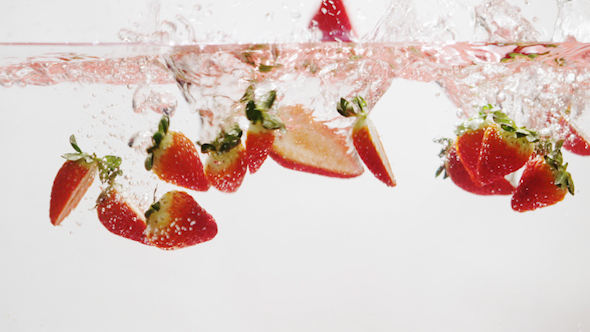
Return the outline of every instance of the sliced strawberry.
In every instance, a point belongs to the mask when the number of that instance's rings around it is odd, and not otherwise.
[[[261,102],[255,102],[254,97],[253,87],[249,86],[241,102],[247,102],[246,107],[246,112],[247,118],[251,121],[247,132],[246,143],[247,158],[248,168],[251,174],[255,173],[261,166],[267,157],[274,141],[275,137],[275,130],[284,128],[282,121],[276,116],[268,113],[274,102],[276,97],[276,91],[270,91],[265,100]]]
[[[532,143],[536,136],[526,129],[513,126],[494,124],[487,128],[483,138],[480,158],[477,165],[477,178],[480,183],[484,184],[489,184],[501,179],[505,176],[523,167],[534,151],[534,146]]]
[[[119,191],[115,185],[110,185],[101,193],[97,201],[97,209],[98,217],[102,224],[113,234],[145,244],[150,244],[147,240],[145,233],[146,225],[144,214],[138,210],[135,206],[131,205]]]
[[[154,203],[146,213],[147,227],[145,232],[150,243],[159,248],[166,250],[173,250],[195,245],[213,239],[216,235],[218,230],[217,225],[213,217],[202,208],[190,195],[185,192],[177,191],[166,192],[158,202]]]
[[[311,29],[317,26],[322,33],[322,41],[334,41],[351,42],[351,38],[353,35],[353,30],[344,4],[342,0],[322,0],[322,4],[310,22],[309,27]]]
[[[566,135],[566,137],[563,144],[563,148],[568,151],[582,156],[590,156],[590,146],[589,139],[571,123],[562,116],[559,121],[559,125]]]
[[[93,182],[98,172],[98,160],[95,155],[90,155],[81,151],[76,142],[74,135],[70,136],[70,143],[77,153],[70,153],[62,156],[68,160],[62,166],[55,177],[52,188],[50,202],[50,220],[53,225],[60,225],[61,223],[79,203]]]
[[[477,166],[480,156],[482,143],[485,132],[485,128],[477,128],[477,129],[466,131],[456,139],[455,146],[456,152],[466,170],[471,178],[473,183],[482,186],[477,180]]]
[[[563,200],[568,191],[573,195],[574,193],[574,185],[570,173],[566,171],[567,164],[563,165],[562,155],[560,149],[561,141],[556,144],[556,148],[549,151],[551,152],[545,154],[541,153],[534,154],[526,164],[524,171],[511,201],[511,206],[513,210],[520,212],[530,211],[555,204]]]
[[[280,165],[290,169],[332,177],[349,178],[361,175],[364,171],[363,167],[356,155],[351,152],[345,136],[341,133],[314,118],[310,110],[298,105],[281,107],[279,114],[286,125],[286,130],[279,132],[276,137],[269,155]]]
[[[479,195],[511,195],[515,190],[511,183],[504,178],[490,184],[482,186],[474,181],[459,158],[456,149],[456,145],[450,140],[444,139],[438,141],[446,145],[443,149],[440,155],[443,160],[443,164],[437,173],[437,176],[444,172],[444,178],[450,177],[455,184],[462,189],[468,192]]]
[[[161,179],[166,182],[197,191],[207,191],[210,185],[204,173],[204,168],[195,145],[183,133],[168,131],[170,121],[168,115],[164,115],[160,121],[159,130],[153,135],[153,146],[147,150],[148,154],[145,165],[147,170],[151,170]]]
[[[388,186],[392,187],[396,185],[395,177],[376,129],[371,121],[368,117],[367,105],[365,100],[360,96],[354,98],[353,103],[357,106],[358,111],[346,100],[342,98],[337,108],[340,114],[346,117],[353,116],[358,117],[351,132],[352,140],[357,152],[367,167],[374,175],[378,179]]]
[[[221,191],[229,193],[237,191],[241,185],[247,172],[247,157],[246,150],[241,142],[242,130],[236,125],[231,131],[227,132],[222,131],[216,140],[210,143],[201,145],[201,152],[210,154],[209,155],[205,165],[205,175],[212,186]]]

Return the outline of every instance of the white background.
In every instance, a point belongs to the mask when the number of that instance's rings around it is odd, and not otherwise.
[[[217,219],[220,234],[211,242],[169,253],[114,236],[99,223],[92,208],[100,188],[96,182],[77,210],[58,228],[51,225],[48,217],[49,195],[53,178],[63,161],[59,156],[71,150],[66,139],[74,132],[82,148],[102,154],[116,151],[133,160],[142,158],[126,147],[125,133],[148,129],[157,121],[158,115],[143,116],[132,113],[131,98],[135,87],[102,87],[67,84],[46,87],[0,88],[3,135],[1,174],[3,225],[0,235],[0,331],[505,331],[586,331],[590,329],[590,225],[586,206],[590,199],[589,159],[565,154],[578,191],[556,206],[521,214],[511,211],[509,197],[480,197],[461,191],[448,180],[434,179],[440,147],[432,139],[452,134],[456,111],[436,84],[396,80],[372,113],[398,181],[398,187],[387,188],[368,172],[358,178],[347,180],[327,178],[283,169],[269,160],[257,174],[248,176],[237,194],[222,194],[213,189],[205,193],[192,193],[199,203]],[[20,25],[12,34],[34,42],[33,33],[44,31],[28,13],[48,19],[32,2],[17,10]],[[81,7],[73,2],[67,5],[81,10],[81,15],[54,11],[56,25],[66,18],[73,28],[93,20],[94,14],[83,14],[104,8],[96,4]],[[128,12],[117,12],[104,28],[109,36],[147,10],[143,3]],[[166,86],[179,100],[177,128],[194,134],[196,119],[173,86]],[[93,29],[88,40],[71,39],[92,42],[105,35]],[[126,164],[143,179],[141,164]],[[37,36],[43,41],[57,41],[42,32]],[[57,29],[57,37],[78,32]],[[158,193],[173,188],[159,184]]]

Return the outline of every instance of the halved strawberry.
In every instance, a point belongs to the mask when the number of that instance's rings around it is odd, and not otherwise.
[[[237,125],[229,132],[222,131],[214,142],[201,144],[201,149],[202,153],[208,153],[208,158],[206,162],[204,171],[207,178],[211,185],[221,191],[230,193],[238,190],[242,183],[246,174],[247,170],[246,150],[241,142],[242,131]]]
[[[180,132],[168,131],[170,120],[168,115],[164,115],[159,124],[159,130],[152,136],[153,146],[147,149],[148,155],[145,164],[146,170],[151,170],[162,180],[182,187],[198,191],[207,191],[210,185],[204,173],[204,168],[199,156],[198,151],[193,142]]]
[[[82,152],[77,143],[74,135],[70,135],[70,143],[77,153],[69,153],[62,156],[67,160],[60,169],[54,180],[51,193],[50,204],[50,220],[53,225],[60,225],[61,223],[79,203],[93,182],[98,172],[98,160],[94,154],[92,155]]]
[[[556,142],[555,149],[547,148],[545,152],[538,152],[533,155],[526,164],[525,168],[511,202],[511,206],[513,210],[520,212],[530,211],[555,204],[563,200],[567,193],[574,194],[574,185],[570,173],[566,171],[567,164],[563,165],[562,155],[560,149],[563,141]]]
[[[278,113],[285,124],[286,130],[279,132],[268,155],[280,165],[289,169],[327,176],[343,178],[352,178],[362,174],[364,169],[356,154],[351,153],[346,137],[335,129],[329,127],[324,123],[313,118],[312,111],[299,105],[282,107]]]
[[[536,132],[523,127],[517,127],[514,122],[506,114],[499,110],[494,111],[492,105],[484,106],[477,116],[468,120],[457,128],[456,148],[459,157],[474,182],[479,185],[484,185],[492,183],[521,168],[530,157],[534,150],[533,142],[539,140]]]
[[[146,234],[150,243],[159,248],[166,250],[173,250],[195,245],[213,239],[216,235],[218,230],[217,225],[213,217],[202,208],[190,195],[185,192],[177,191],[171,191],[163,195],[160,200],[153,204],[145,214],[147,222]]]
[[[376,129],[371,121],[368,117],[369,112],[366,109],[367,105],[365,100],[359,96],[353,99],[353,103],[357,106],[358,110],[355,110],[353,106],[346,100],[343,97],[337,107],[338,112],[345,117],[356,116],[357,118],[351,133],[352,139],[357,152],[367,167],[374,175],[378,179],[388,186],[392,187],[396,185],[396,181],[389,162]]]
[[[590,146],[589,139],[571,123],[563,117],[561,117],[558,123],[562,130],[566,136],[565,140],[564,138],[563,148],[568,151],[582,156],[590,156]]]
[[[138,208],[129,203],[127,199],[120,193],[118,186],[114,184],[110,184],[107,188],[102,191],[97,201],[97,211],[100,222],[113,234],[145,244],[150,244],[147,240],[145,233],[146,227],[146,223],[144,213],[140,212]]]
[[[274,102],[276,97],[276,91],[270,91],[266,99],[262,102],[254,102],[253,88],[251,85],[242,99],[242,102],[246,102],[246,116],[251,121],[247,132],[246,143],[247,158],[248,168],[251,174],[255,173],[261,166],[266,159],[274,141],[275,137],[275,130],[284,128],[282,121],[275,115],[268,113]]]
[[[322,33],[322,41],[335,41],[350,42],[353,35],[353,30],[344,4],[342,0],[322,0],[322,4],[310,22],[309,27],[311,29],[317,26]]]
[[[490,184],[481,186],[480,184],[475,183],[461,161],[456,151],[456,146],[452,140],[448,139],[441,139],[437,141],[445,145],[444,146],[439,156],[443,159],[443,164],[436,173],[437,176],[444,172],[444,178],[450,177],[455,184],[462,189],[468,192],[479,195],[511,195],[516,190],[510,182],[503,178]]]

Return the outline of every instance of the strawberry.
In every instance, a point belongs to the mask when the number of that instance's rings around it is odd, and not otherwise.
[[[256,103],[253,99],[253,88],[251,85],[242,99],[243,102],[247,102],[246,107],[246,116],[251,121],[247,132],[246,143],[247,162],[249,170],[251,174],[255,173],[261,166],[266,159],[275,139],[275,130],[284,128],[282,121],[276,116],[268,113],[273,104],[276,97],[276,91],[270,91],[266,100],[261,103]]]
[[[322,41],[332,41],[351,42],[351,38],[353,34],[352,27],[343,2],[342,0],[322,0],[322,4],[310,22],[309,27],[311,29],[317,26],[322,33]]]
[[[510,182],[503,178],[490,184],[482,186],[474,182],[472,178],[459,158],[456,150],[456,146],[452,140],[448,139],[441,139],[437,141],[445,145],[442,150],[440,156],[443,160],[443,164],[436,173],[437,176],[444,172],[444,178],[450,177],[455,184],[462,189],[468,192],[479,195],[509,195],[513,193],[515,189]]]
[[[146,234],[149,241],[152,245],[165,250],[173,250],[195,245],[213,239],[217,233],[217,225],[213,217],[202,208],[190,195],[185,192],[177,191],[166,192],[159,201],[155,202],[145,214],[147,222]]]
[[[345,117],[353,116],[357,117],[351,133],[352,139],[357,152],[367,167],[374,175],[378,179],[388,186],[393,187],[396,183],[391,167],[383,147],[376,129],[371,121],[368,117],[369,112],[366,109],[367,105],[365,100],[359,96],[353,99],[353,103],[357,106],[358,111],[346,100],[343,97],[337,107],[338,112]]]
[[[54,180],[51,193],[50,204],[50,220],[53,225],[60,225],[61,223],[79,203],[93,182],[98,172],[99,159],[94,154],[90,155],[81,151],[73,134],[70,138],[70,143],[77,153],[69,153],[62,156],[67,160],[60,169]]]
[[[506,114],[499,110],[493,111],[492,106],[488,105],[482,108],[478,116],[468,120],[457,128],[456,148],[458,156],[475,183],[479,185],[490,184],[519,169],[527,162],[534,150],[533,142],[538,140],[537,132],[521,127],[517,127],[514,122]]]
[[[312,111],[296,104],[296,106],[284,106],[279,110],[279,114],[284,122],[287,129],[278,133],[269,154],[279,165],[290,169],[332,177],[349,178],[361,175],[364,171],[362,165],[355,154],[350,153],[346,137],[335,129],[329,127],[324,123],[313,118]]]
[[[586,156],[590,155],[590,144],[588,139],[571,123],[562,116],[559,120],[559,125],[562,129],[566,135],[563,145],[564,149],[577,155]]]
[[[560,149],[564,141],[560,141],[555,144],[555,148],[551,150],[550,145],[545,145],[544,151],[535,153],[527,162],[519,183],[511,201],[511,206],[513,210],[520,212],[530,211],[555,204],[563,200],[567,193],[574,194],[574,185],[570,173],[566,171],[567,164],[563,165],[563,159]]]
[[[145,164],[146,170],[151,170],[162,180],[182,187],[198,191],[207,191],[210,185],[204,173],[204,168],[199,156],[198,151],[194,144],[183,133],[168,131],[170,120],[168,115],[164,115],[159,124],[159,130],[152,136],[153,145],[147,149],[148,155]]]
[[[100,222],[113,234],[145,244],[149,244],[145,235],[146,225],[144,214],[138,210],[135,206],[131,205],[127,200],[120,192],[117,185],[111,184],[105,189],[101,193],[97,201],[97,211]]]
[[[237,191],[241,185],[247,172],[246,150],[241,142],[242,131],[237,124],[232,130],[228,132],[222,131],[214,142],[201,144],[201,149],[202,153],[208,153],[209,155],[205,165],[205,174],[211,185],[223,192],[231,193]]]

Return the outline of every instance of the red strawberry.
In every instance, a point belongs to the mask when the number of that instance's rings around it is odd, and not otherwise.
[[[205,174],[211,185],[221,191],[230,193],[238,190],[242,183],[246,174],[247,170],[246,150],[241,142],[242,131],[237,125],[229,132],[222,131],[216,140],[210,143],[200,145],[202,153],[208,153],[209,155],[205,165]]]
[[[570,173],[566,171],[567,164],[563,165],[562,155],[560,150],[562,141],[556,144],[555,149],[551,150],[547,153],[538,153],[532,156],[526,164],[524,171],[511,201],[512,209],[519,212],[529,211],[555,204],[563,200],[568,191],[573,195],[574,193],[574,185]]]
[[[282,107],[279,112],[287,130],[278,132],[269,155],[280,165],[290,169],[332,177],[349,178],[361,175],[365,170],[355,154],[350,153],[350,149],[345,136],[336,130],[313,118],[312,111],[298,105]]]
[[[586,156],[590,155],[590,144],[588,139],[572,124],[563,117],[559,121],[560,126],[566,135],[566,139],[564,140],[563,147],[566,150],[581,156]]]
[[[445,145],[440,155],[443,159],[444,163],[438,171],[437,176],[444,172],[444,178],[450,177],[455,184],[462,189],[471,193],[479,195],[509,195],[513,193],[515,189],[510,182],[505,179],[504,178],[490,184],[482,186],[474,182],[461,161],[456,151],[456,145],[449,139],[438,140]]]
[[[67,160],[60,169],[54,180],[51,193],[50,204],[50,220],[53,225],[60,225],[61,223],[79,203],[93,182],[98,172],[98,160],[95,155],[90,155],[81,151],[76,142],[74,135],[70,136],[70,143],[77,153],[70,153],[63,156]]]
[[[278,117],[268,113],[274,102],[276,95],[276,91],[271,91],[265,101],[261,103],[256,103],[253,99],[253,88],[249,87],[246,93],[242,99],[243,102],[247,102],[246,109],[246,113],[247,117],[250,121],[246,139],[246,147],[248,168],[251,174],[255,173],[260,167],[266,159],[273,144],[275,137],[275,130],[285,127]]]
[[[149,244],[145,235],[146,225],[144,214],[126,200],[119,192],[115,185],[109,185],[100,195],[97,201],[97,209],[98,217],[102,224],[113,234],[145,244]]]
[[[158,131],[153,136],[153,146],[147,150],[148,154],[145,165],[147,170],[151,170],[162,180],[182,187],[198,191],[207,191],[210,185],[204,173],[204,169],[197,150],[194,144],[182,133],[168,131],[170,119],[168,115],[164,115],[160,122]]]
[[[154,203],[146,213],[147,226],[146,233],[148,239],[150,243],[159,248],[166,250],[173,250],[195,245],[213,239],[217,233],[217,225],[213,217],[202,208],[187,192],[174,191],[166,193],[158,202]]]
[[[317,26],[322,33],[323,36],[322,41],[335,41],[350,42],[353,34],[352,27],[343,2],[342,0],[323,0],[321,5],[317,12],[312,19],[308,27],[311,29]]]
[[[479,185],[484,185],[492,183],[521,168],[530,157],[534,149],[533,144],[537,139],[537,133],[522,127],[517,127],[514,122],[502,111],[492,111],[492,106],[488,105],[482,108],[478,116],[470,119],[457,128],[457,138],[456,143],[457,154],[474,182]]]
[[[359,112],[355,111],[351,104],[343,98],[337,108],[338,112],[345,117],[356,116],[357,118],[352,130],[352,139],[357,152],[367,167],[374,175],[378,179],[388,186],[392,187],[397,185],[389,162],[376,129],[370,119],[368,119],[368,111],[366,111],[366,101],[360,96],[354,98],[353,102],[357,107]]]

